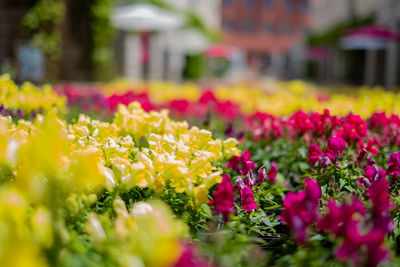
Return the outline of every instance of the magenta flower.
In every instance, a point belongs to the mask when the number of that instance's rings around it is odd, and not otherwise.
[[[333,161],[337,160],[336,159],[336,157],[343,155],[343,150],[345,149],[346,145],[346,143],[344,139],[340,137],[335,136],[331,136],[328,140],[327,144],[327,148],[325,152],[326,155]]]
[[[353,140],[357,140],[364,137],[368,135],[368,129],[366,124],[362,118],[358,115],[350,114],[349,115],[343,118],[342,119],[342,124],[340,129],[336,131],[337,136],[341,137],[345,140],[349,142],[352,142]]]
[[[302,134],[306,133],[306,132],[314,129],[314,127],[313,123],[310,118],[308,114],[302,111],[298,111],[289,118],[289,123],[294,129],[297,133]]]
[[[339,205],[333,200],[328,201],[327,206],[328,211],[323,217],[319,219],[318,224],[318,228],[321,230],[328,230],[336,236],[343,235],[345,232],[347,226],[353,226],[358,224],[358,221],[354,219],[355,214],[365,215],[366,211],[365,207],[362,202],[355,198],[348,204],[346,203]]]
[[[240,156],[234,156],[229,160],[227,164],[227,168],[229,168],[233,169],[243,175],[247,175],[251,169],[256,167],[256,165],[251,159],[249,150],[247,150]]]
[[[278,172],[277,166],[275,162],[271,162],[271,168],[268,172],[267,174],[265,171],[265,166],[262,166],[258,171],[258,173],[256,183],[258,185],[262,184],[265,180],[266,179],[267,179],[272,183],[274,184],[276,181],[277,172]]]
[[[250,186],[245,186],[241,188],[240,193],[242,205],[242,209],[246,210],[250,214],[253,210],[258,209],[258,208],[254,200],[254,195]]]
[[[393,208],[393,204],[390,199],[389,188],[389,182],[385,179],[380,179],[372,183],[368,190],[368,194],[372,205],[372,213],[374,220],[374,228],[378,228],[387,233],[392,231],[394,225],[389,213],[389,210]]]
[[[374,138],[376,139],[372,139],[368,140],[367,145],[365,145],[363,140],[361,138],[358,142],[358,146],[359,150],[361,150],[365,149],[365,150],[373,155],[375,155],[379,153],[379,151],[377,147],[381,147],[380,142],[378,138]]]
[[[214,211],[220,212],[222,215],[225,221],[229,221],[229,215],[234,213],[234,202],[235,200],[233,188],[230,178],[229,174],[224,174],[221,183],[217,185],[216,191],[214,192],[214,196],[212,200],[210,200],[209,204],[214,206]]]
[[[174,267],[212,267],[212,265],[208,264],[206,260],[201,257],[201,255],[197,255],[196,251],[193,245],[189,243],[184,243],[183,251],[178,260],[175,264]]]
[[[271,162],[271,168],[269,172],[267,174],[267,178],[273,183],[277,182],[276,181],[276,178],[278,170],[277,165],[275,162]]]
[[[284,197],[283,204],[284,210],[279,218],[284,222],[286,222],[291,229],[295,236],[296,241],[301,244],[305,242],[309,229],[310,225],[318,219],[318,203],[321,196],[321,190],[319,184],[314,180],[309,178],[305,180],[305,191],[301,190],[296,193],[290,192]]]
[[[399,177],[400,175],[400,152],[397,152],[390,155],[388,161],[388,172],[390,176],[395,179]]]
[[[321,151],[319,147],[314,143],[312,143],[309,148],[307,154],[308,158],[307,161],[309,161],[312,167],[314,167],[316,163],[321,161],[320,154],[321,156]]]
[[[375,165],[368,165],[366,166],[364,171],[365,173],[365,177],[362,177],[358,178],[358,184],[364,188],[368,188],[374,181],[385,179],[386,175],[386,171],[380,168],[378,165],[374,164]]]

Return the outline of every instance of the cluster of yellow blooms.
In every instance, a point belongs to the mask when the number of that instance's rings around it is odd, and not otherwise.
[[[269,113],[276,115],[290,115],[299,110],[321,112],[325,109],[329,109],[331,114],[346,115],[350,112],[358,114],[365,118],[378,111],[384,111],[390,114],[400,114],[400,106],[396,105],[400,100],[400,94],[392,91],[386,91],[380,87],[370,88],[366,87],[358,88],[350,88],[346,91],[342,87],[338,93],[337,88],[321,88],[315,85],[301,81],[296,80],[289,82],[270,81],[254,83],[242,83],[231,85],[218,85],[211,87],[218,100],[228,100],[240,104],[244,113],[249,114],[258,111]],[[119,80],[102,86],[105,95],[120,94],[128,91],[141,92],[148,92],[150,99],[156,103],[161,104],[167,101],[175,99],[186,99],[190,101],[194,101],[198,100],[204,89],[195,84],[187,83],[181,85],[164,82],[152,82],[148,83],[138,82],[131,82],[124,80]]]
[[[53,109],[43,116],[39,114],[34,122],[20,120],[14,124],[10,117],[0,117],[0,173],[2,185],[0,185],[0,262],[8,266],[42,266],[46,264],[40,251],[55,246],[54,242],[68,243],[72,237],[66,229],[65,223],[58,207],[66,203],[71,214],[79,214],[80,202],[92,204],[97,201],[97,194],[105,190],[111,192],[115,189],[127,191],[136,186],[153,189],[157,195],[169,185],[179,192],[185,192],[192,198],[191,205],[196,206],[208,201],[207,191],[221,179],[222,170],[218,167],[220,163],[241,152],[237,148],[237,140],[231,138],[226,140],[214,139],[209,131],[189,127],[186,122],[177,122],[170,119],[167,110],[145,113],[138,103],[132,103],[128,106],[119,106],[112,123],[92,119],[82,114],[76,123],[69,124],[57,117],[57,109]],[[185,235],[186,229],[180,222],[172,218],[167,209],[159,203],[138,203],[129,212],[123,201],[117,197],[113,202],[116,218],[112,224],[109,217],[94,213],[89,214],[85,228],[88,235],[96,242],[100,244],[105,240],[116,243],[111,247],[122,266],[167,266],[179,257],[181,249],[179,240]],[[52,238],[56,231],[61,238]],[[110,229],[103,225],[113,225]],[[146,239],[144,243],[139,241]]]
[[[4,108],[8,109],[17,110],[21,110],[24,114],[28,114],[34,111],[42,110],[46,111],[54,107],[58,108],[60,111],[64,109],[66,102],[66,98],[62,96],[57,95],[52,89],[50,85],[47,85],[42,88],[39,88],[30,83],[25,83],[19,88],[11,79],[9,75],[5,74],[0,76],[0,102]]]

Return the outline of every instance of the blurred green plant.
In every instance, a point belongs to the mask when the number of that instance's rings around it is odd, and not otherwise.
[[[61,35],[58,28],[65,16],[65,11],[66,9],[64,3],[60,0],[39,0],[34,7],[30,9],[24,17],[22,21],[23,26],[27,28],[32,34],[32,43],[43,49],[45,54],[52,59],[55,59],[59,57],[61,52]]]

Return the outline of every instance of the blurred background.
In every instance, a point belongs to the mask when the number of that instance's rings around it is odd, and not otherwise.
[[[400,0],[150,0],[146,1],[90,0],[0,0],[0,73],[8,73],[19,82],[30,81],[38,83],[71,81],[76,82],[108,81],[122,76],[134,80],[163,80],[177,82],[192,80],[198,81],[221,80],[237,81],[262,79],[266,78],[284,80],[301,79],[321,84],[378,85],[393,88],[400,85]]]

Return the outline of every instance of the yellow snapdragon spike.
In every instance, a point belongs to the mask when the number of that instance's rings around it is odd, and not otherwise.
[[[0,262],[2,266],[31,267],[40,267],[47,266],[44,256],[40,251],[40,243],[50,245],[52,241],[52,232],[48,230],[48,218],[40,218],[40,209],[35,212],[37,220],[32,222],[33,230],[34,235],[31,235],[31,229],[27,222],[31,212],[27,201],[19,191],[11,187],[2,187],[0,190]]]

